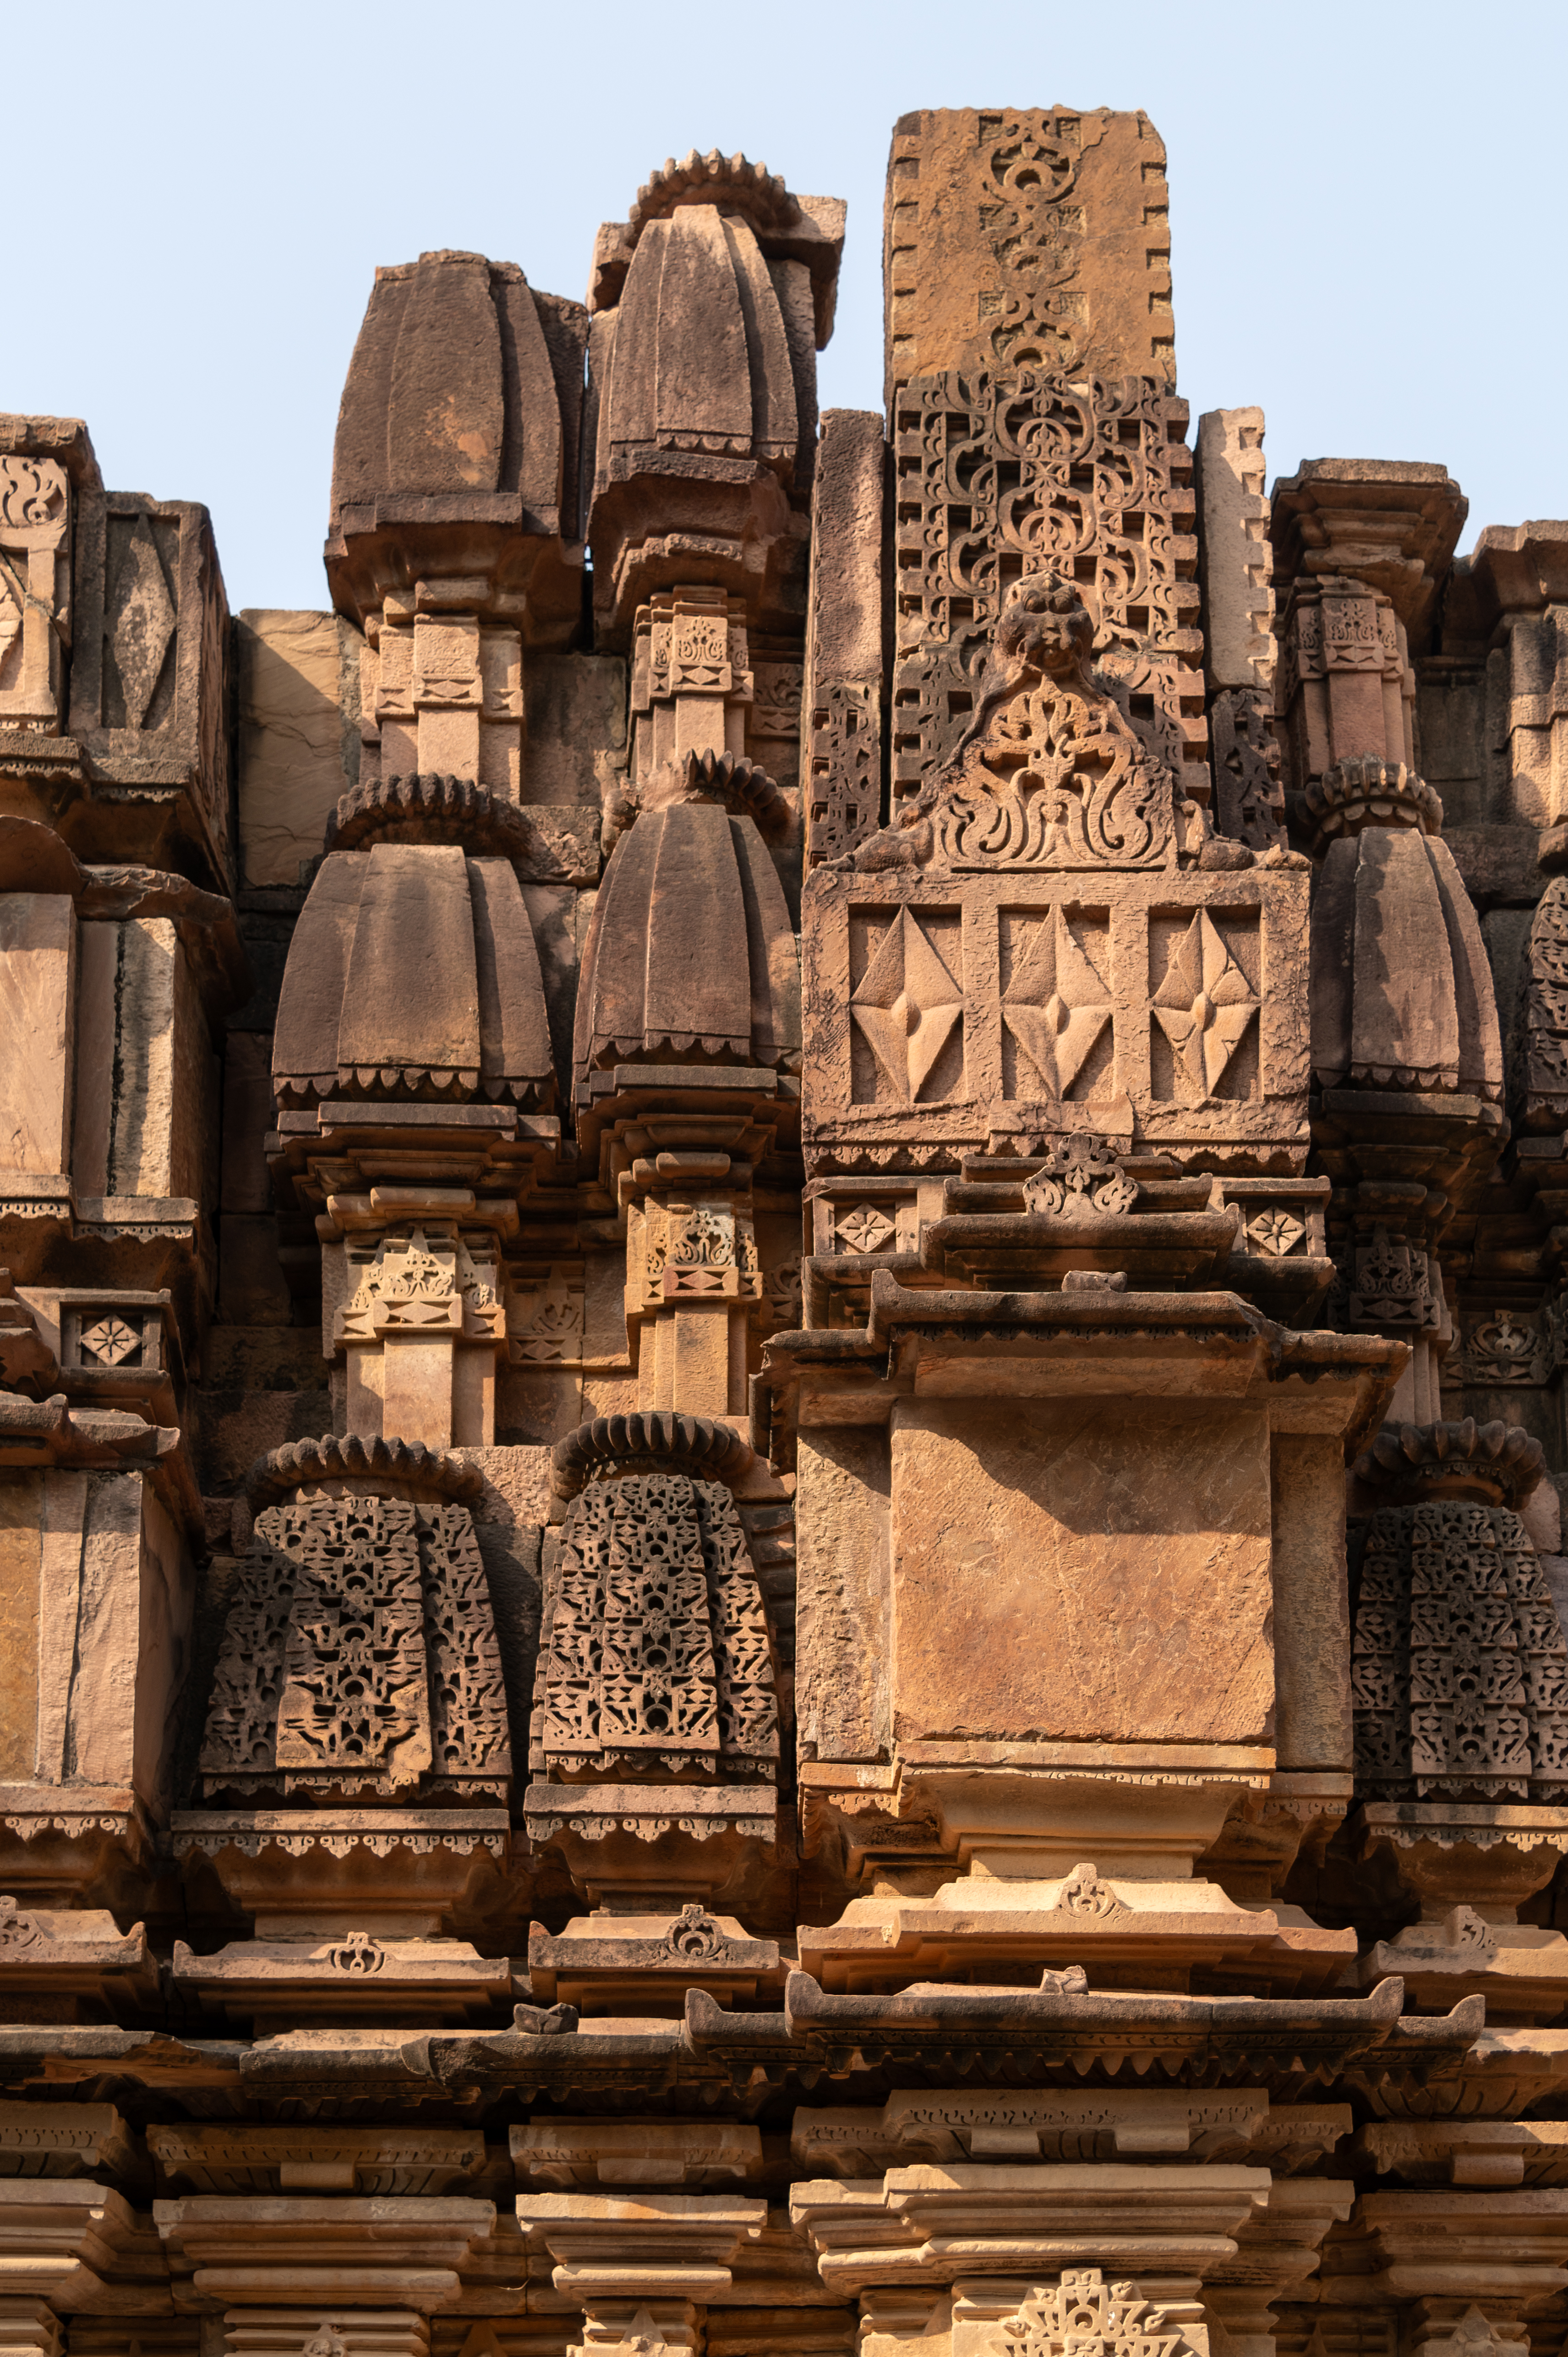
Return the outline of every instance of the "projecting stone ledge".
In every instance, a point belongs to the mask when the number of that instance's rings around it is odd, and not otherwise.
[[[1161,1996],[1063,1988],[1004,1989],[919,1985],[893,1996],[831,1996],[808,1974],[789,1974],[781,2012],[736,2013],[693,1988],[682,2021],[622,2017],[592,2026],[490,2031],[304,2030],[261,2040],[191,2040],[159,2032],[32,2025],[0,2028],[0,2083],[16,2085],[45,2072],[62,2089],[113,2074],[134,2084],[165,2085],[172,2070],[205,2087],[278,2099],[360,2099],[379,2103],[547,2097],[582,2102],[604,2092],[650,2100],[680,2088],[746,2091],[762,2082],[779,2089],[843,2080],[903,2058],[959,2075],[1008,2062],[1024,2083],[1082,2085],[1079,2064],[1090,2053],[1112,2074],[1126,2066],[1174,2075],[1193,2069],[1258,2083],[1285,2096],[1348,2075],[1391,2112],[1434,2081],[1529,2088],[1517,2101],[1535,2102],[1568,2081],[1568,2031],[1485,2032],[1483,2001],[1470,1996],[1440,2016],[1404,2016],[1402,1981],[1389,1977],[1368,1997],[1304,2001]]]
[[[773,1396],[771,1428],[885,1421],[897,1400],[956,1393],[1037,1399],[1093,1390],[1124,1398],[1221,1394],[1228,1402],[1275,1402],[1282,1428],[1337,1433],[1350,1453],[1376,1430],[1408,1354],[1405,1344],[1377,1336],[1299,1331],[1280,1326],[1232,1292],[1157,1293],[1125,1291],[1004,1292],[915,1289],[879,1269],[871,1278],[869,1316],[865,1330],[809,1330],[775,1334],[764,1347],[763,1382]]]

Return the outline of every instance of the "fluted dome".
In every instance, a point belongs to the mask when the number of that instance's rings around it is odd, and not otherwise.
[[[798,1070],[800,1049],[799,972],[792,926],[777,871],[752,818],[706,804],[683,802],[643,813],[616,846],[599,889],[579,985],[574,1056],[575,1078],[626,1060],[721,1062]]]
[[[367,851],[333,852],[319,869],[293,937],[283,983],[274,1048],[274,1090],[280,1103],[307,1104],[332,1097],[413,1098],[450,1103],[480,1097],[548,1109],[555,1089],[542,975],[532,928],[513,867],[503,858],[467,856],[461,845],[377,842]]]
[[[603,311],[618,301],[638,243],[650,223],[670,219],[685,207],[712,206],[727,218],[746,220],[756,235],[767,262],[796,261],[806,266],[811,286],[814,342],[820,350],[832,336],[846,209],[841,199],[797,195],[763,163],[713,149],[703,155],[693,150],[682,160],[669,159],[640,188],[627,221],[601,225],[596,249],[589,307]]]
[[[557,564],[538,578],[542,541],[578,536],[576,483],[585,314],[580,306],[532,292],[519,267],[467,252],[424,253],[416,263],[378,269],[345,383],[334,450],[328,569],[336,604],[363,619],[390,587],[412,584],[416,574],[492,573],[499,584],[529,588],[533,602],[580,594],[580,576]]]
[[[746,597],[754,626],[797,627],[803,606],[804,529],[794,513],[808,501],[817,424],[814,350],[828,336],[842,226],[824,226],[775,178],[738,159],[690,157],[645,187],[631,221],[600,233],[609,243],[596,274],[590,367],[598,400],[590,536],[600,630],[618,640],[629,627],[637,606],[673,584],[718,586]]]
[[[1463,1093],[1494,1102],[1501,1095],[1503,1072],[1499,1028],[1491,972],[1475,911],[1448,849],[1425,829],[1442,819],[1437,797],[1401,766],[1360,760],[1338,763],[1322,780],[1320,834],[1331,833],[1313,905],[1311,930],[1311,1058],[1320,1086]]]
[[[622,295],[604,435],[612,456],[643,447],[693,450],[761,460],[791,477],[800,431],[789,344],[777,291],[749,222],[725,216],[712,204],[683,207],[671,218],[649,222],[639,241]]]

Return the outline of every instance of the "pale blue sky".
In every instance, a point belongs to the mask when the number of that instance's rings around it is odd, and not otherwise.
[[[848,198],[849,236],[834,339],[820,361],[822,404],[876,408],[880,396],[880,206],[888,135],[898,113],[922,104],[1144,106],[1168,144],[1179,385],[1194,407],[1263,404],[1271,479],[1314,455],[1441,460],[1471,498],[1465,547],[1481,525],[1568,513],[1568,385],[1563,114],[1568,38],[1565,0],[1493,0],[1489,6],[1359,5],[1014,5],[838,0],[838,5],[492,5],[492,0],[109,5],[91,0],[26,34],[27,98],[5,110],[12,328],[0,344],[0,408],[84,414],[111,484],[209,505],[232,606],[325,604],[321,558],[336,404],[374,266],[447,245],[520,262],[533,285],[581,298],[596,223],[622,216],[651,166],[691,146],[745,150],[802,190]]]

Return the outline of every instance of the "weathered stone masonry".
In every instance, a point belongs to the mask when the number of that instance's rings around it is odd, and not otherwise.
[[[1190,417],[1177,389],[1165,148],[1145,115],[1060,108],[917,112],[894,130],[886,217],[886,408],[818,416],[815,356],[831,337],[845,209],[718,154],[665,165],[596,242],[587,307],[532,289],[516,264],[442,252],[379,271],[342,394],[319,612],[230,611],[205,510],[106,490],[79,420],[0,419],[0,2357],[1558,2357],[1568,2324],[1568,1577],[1558,1501],[1568,1475],[1568,522],[1487,530],[1458,557],[1467,503],[1437,465],[1309,459],[1269,489],[1259,408]]]

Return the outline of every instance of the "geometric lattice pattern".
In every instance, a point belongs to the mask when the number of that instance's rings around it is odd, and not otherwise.
[[[951,372],[908,380],[894,398],[897,576],[892,728],[894,805],[916,791],[962,735],[1009,583],[1022,574],[1051,566],[1084,586],[1097,623],[1093,658],[1103,683],[1125,705],[1155,757],[1207,799],[1207,743],[1195,585],[1182,578],[1180,533],[1191,531],[1190,453],[1182,443],[1187,410],[1165,384],[1144,378],[1065,380],[1029,369],[1006,377]]]
[[[470,1515],[464,1507],[345,1496],[271,1507],[256,1519],[254,1553],[243,1562],[225,1632],[199,1764],[209,1789],[268,1782],[294,1791],[333,1789],[347,1781],[361,1792],[397,1792],[428,1779],[493,1781],[510,1773],[510,1743],[499,1659],[488,1587]]]
[[[591,1484],[568,1510],[539,1663],[533,1767],[623,1775],[655,1770],[771,1772],[778,1757],[778,1715],[766,1613],[739,1518],[728,1489],[675,1473],[653,1473]]]
[[[1450,1499],[1378,1512],[1368,1534],[1353,1643],[1352,1673],[1357,1790],[1384,1799],[1445,1796],[1474,1801],[1556,1799],[1568,1780],[1568,1647],[1543,1574],[1520,1517],[1506,1510]]]

